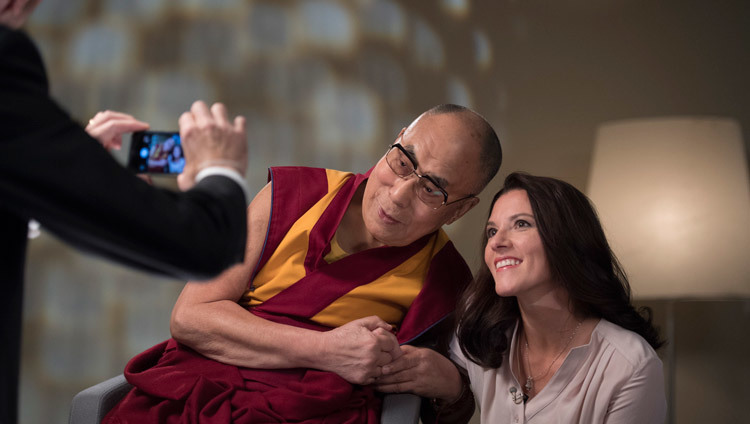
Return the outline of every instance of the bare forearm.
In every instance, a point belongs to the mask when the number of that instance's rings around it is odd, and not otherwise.
[[[310,368],[333,372],[354,384],[371,384],[381,373],[381,367],[401,354],[396,337],[390,332],[391,326],[376,316],[358,319],[332,330],[320,332],[272,322],[253,315],[233,301],[219,300],[211,302],[192,304],[190,308],[178,307],[173,314],[171,328],[174,338],[208,357],[224,363],[245,367],[267,369],[290,368]]]
[[[267,321],[250,313],[237,303],[225,300],[202,304],[192,305],[190,312],[175,312],[171,324],[172,336],[178,341],[190,347],[207,357],[221,362],[244,367],[268,369],[303,367],[310,368],[322,368],[316,359],[321,357],[321,344],[319,340],[322,333]]]

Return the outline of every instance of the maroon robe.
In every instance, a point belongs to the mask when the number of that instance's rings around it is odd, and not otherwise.
[[[104,423],[196,423],[274,423],[278,422],[319,423],[379,423],[381,399],[371,387],[351,384],[334,373],[310,369],[261,370],[234,366],[211,360],[170,338],[133,358],[126,367],[125,376],[135,387],[105,418]],[[308,252],[305,262],[306,276],[262,304],[249,309],[250,313],[275,322],[321,331],[331,330],[309,319],[355,287],[374,280],[417,253],[431,240],[433,235],[427,235],[407,246],[374,248],[353,254],[329,264],[322,259],[330,249],[330,242],[357,187],[366,179],[367,175],[356,175],[347,180],[310,232]],[[421,291],[414,300],[398,329],[397,336],[400,343],[409,343],[450,314],[454,308],[457,295],[471,277],[469,268],[449,241],[432,259]],[[272,212],[264,249],[255,272],[262,268],[291,226],[328,191],[325,169],[289,167],[272,169],[273,193]]]

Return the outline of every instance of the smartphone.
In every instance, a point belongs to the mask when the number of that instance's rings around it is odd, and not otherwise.
[[[185,163],[179,132],[161,131],[140,131],[132,134],[127,168],[137,173],[162,174],[178,174],[183,171]]]

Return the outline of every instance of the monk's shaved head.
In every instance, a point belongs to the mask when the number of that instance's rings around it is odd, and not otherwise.
[[[452,104],[442,104],[432,108],[425,112],[422,116],[431,116],[443,114],[454,114],[459,117],[467,128],[467,140],[474,140],[480,144],[480,154],[478,160],[479,179],[476,193],[479,193],[494,177],[497,173],[502,161],[502,152],[500,143],[497,134],[485,118],[471,109],[463,106]]]

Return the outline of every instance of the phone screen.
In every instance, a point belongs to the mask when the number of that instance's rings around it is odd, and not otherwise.
[[[132,134],[129,158],[128,163],[128,168],[138,173],[165,174],[178,174],[182,172],[185,164],[185,160],[181,144],[180,136],[178,132],[155,131],[140,131]]]

